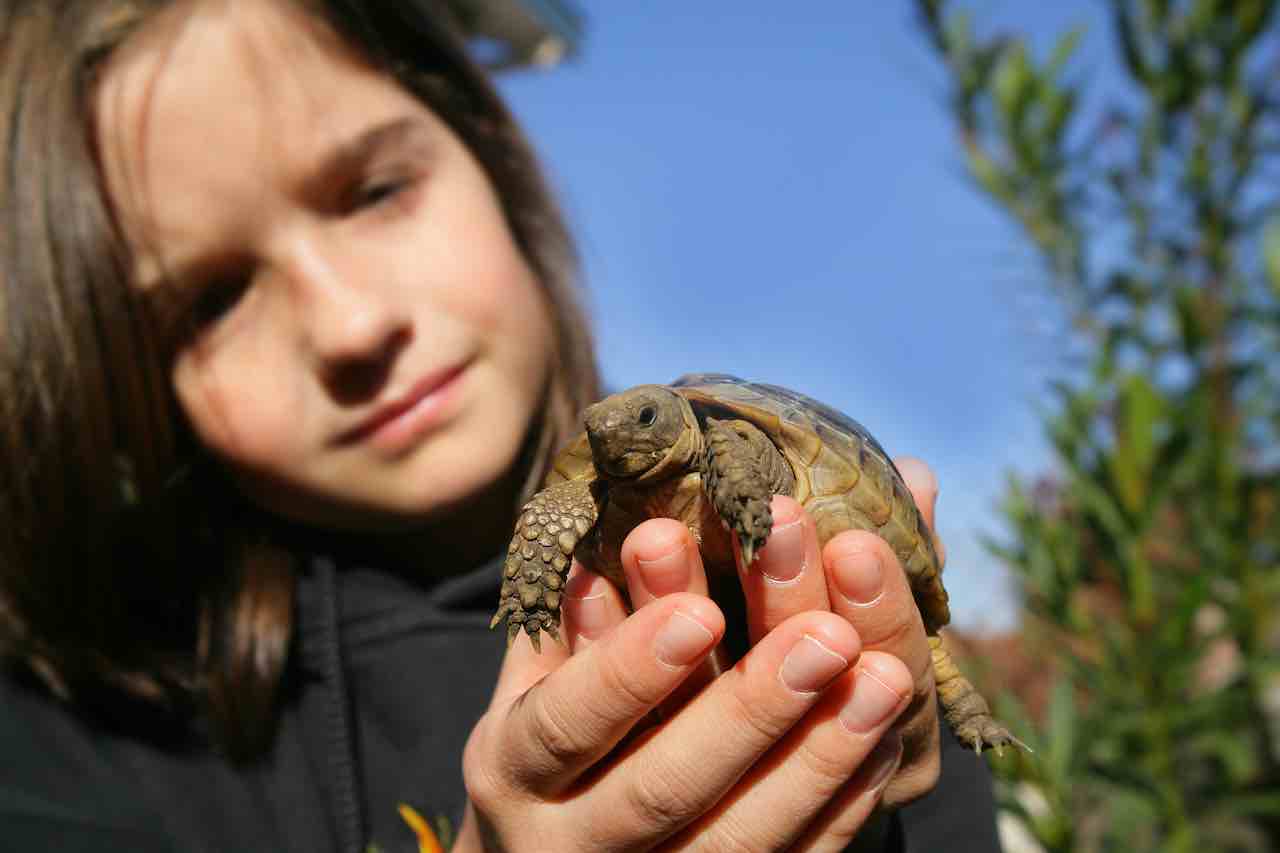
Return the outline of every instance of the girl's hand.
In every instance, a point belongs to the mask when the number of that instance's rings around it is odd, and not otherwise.
[[[889,653],[904,663],[912,676],[912,702],[893,727],[901,734],[904,746],[902,763],[882,796],[885,807],[902,806],[932,790],[940,774],[940,747],[934,678],[929,644],[903,568],[887,544],[875,534],[860,531],[838,534],[819,554],[814,526],[794,500],[778,497],[773,502],[774,531],[751,572],[742,579],[747,601],[750,640],[753,645],[784,620],[804,611],[827,610],[844,618],[858,632],[863,650]],[[693,540],[681,523],[661,518],[642,525],[628,539],[622,553],[631,598],[636,607],[675,592],[707,593],[707,582]],[[937,481],[927,465],[916,458],[904,457],[895,460],[931,532],[934,528]],[[694,692],[715,676],[711,667],[703,667],[681,687],[675,701]],[[566,615],[572,632],[579,608],[570,606]],[[940,561],[946,558],[941,541],[934,539]],[[589,626],[591,631],[602,632],[608,623]]]
[[[740,662],[650,729],[636,727],[704,662],[724,633],[724,619],[711,599],[681,591],[650,600],[625,619],[621,596],[605,581],[582,573],[566,605],[573,614],[579,652],[572,655],[560,644],[546,644],[540,656],[522,641],[508,653],[492,703],[468,740],[463,763],[470,804],[457,849],[590,851],[667,849],[840,850],[868,819],[901,758],[902,741],[888,729],[912,698],[913,677],[897,656],[863,649],[849,620],[820,608],[791,615],[770,628]],[[702,574],[696,549],[683,549],[692,576]]]

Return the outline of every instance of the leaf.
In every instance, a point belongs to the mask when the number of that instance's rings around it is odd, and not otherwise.
[[[1145,506],[1148,496],[1147,482],[1156,456],[1157,442],[1156,429],[1164,414],[1164,401],[1149,380],[1143,374],[1133,373],[1128,376],[1120,392],[1120,418],[1117,448],[1112,460],[1117,489],[1124,505],[1131,515],[1137,516]]]
[[[1217,729],[1207,731],[1193,738],[1190,745],[1198,755],[1215,759],[1219,762],[1225,771],[1226,781],[1232,788],[1247,783],[1258,771],[1260,762],[1255,743],[1246,738],[1240,737],[1238,732]]]
[[[1205,342],[1205,330],[1203,320],[1203,300],[1200,293],[1192,287],[1178,287],[1174,295],[1174,302],[1182,344],[1182,351],[1192,358],[1198,355]]]
[[[1010,197],[1006,178],[997,165],[984,153],[976,148],[971,148],[967,155],[967,163],[970,171],[982,189],[998,200],[1004,200]]]
[[[1237,28],[1237,38],[1232,48],[1237,52],[1243,51],[1259,34],[1265,26],[1269,18],[1273,17],[1277,4],[1268,0],[1244,0],[1233,4],[1235,13]]]
[[[1075,90],[1068,89],[1053,91],[1048,97],[1046,107],[1047,115],[1042,136],[1043,143],[1056,147],[1061,147],[1064,130],[1074,112],[1077,99]]]
[[[1263,247],[1265,267],[1268,281],[1273,292],[1280,298],[1280,216],[1275,216],[1266,225],[1263,236]]]
[[[1153,76],[1145,58],[1128,4],[1124,2],[1113,3],[1114,15],[1114,25],[1119,38],[1126,65],[1132,77],[1145,87],[1150,87]]]
[[[1076,51],[1086,31],[1085,26],[1079,25],[1066,32],[1057,41],[1044,68],[1044,75],[1048,78],[1056,78]]]
[[[1045,760],[1046,772],[1052,784],[1061,787],[1069,786],[1071,765],[1076,754],[1077,724],[1078,717],[1072,685],[1065,679],[1059,676],[1055,680],[1050,697],[1047,726],[1048,732],[1047,754]]]
[[[995,73],[994,84],[995,99],[1010,127],[1017,127],[1031,94],[1035,78],[1027,57],[1027,52],[1023,43],[1019,41],[1011,44],[1004,52]]]
[[[945,29],[945,40],[948,51],[954,58],[959,59],[966,58],[972,49],[972,37],[970,16],[963,11],[956,11],[948,19]],[[935,3],[928,4],[936,9],[941,4]]]
[[[1263,793],[1241,794],[1222,798],[1219,802],[1225,809],[1240,815],[1259,816],[1275,818],[1280,816],[1280,792],[1267,792]]]

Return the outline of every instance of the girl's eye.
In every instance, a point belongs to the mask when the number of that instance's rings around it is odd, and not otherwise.
[[[393,198],[407,188],[410,182],[402,179],[382,180],[370,183],[361,187],[355,195],[352,206],[353,211],[376,206]]]
[[[249,286],[249,276],[233,276],[215,281],[205,285],[193,302],[190,315],[192,323],[196,329],[203,329],[213,324],[233,309],[243,297]]]

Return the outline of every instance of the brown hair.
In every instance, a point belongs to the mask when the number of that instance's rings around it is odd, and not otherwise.
[[[12,0],[0,4],[0,135],[7,149],[0,180],[0,329],[4,342],[0,380],[0,658],[23,663],[63,699],[107,691],[174,710],[204,707],[221,744],[235,757],[251,757],[266,743],[292,625],[293,560],[275,537],[271,522],[247,508],[185,426],[169,382],[169,359],[148,309],[130,284],[128,255],[105,194],[95,155],[91,105],[96,75],[111,52],[167,2],[160,0]],[[525,459],[525,495],[540,479],[552,449],[573,432],[576,413],[599,394],[589,330],[577,297],[573,246],[525,139],[482,71],[473,64],[451,26],[429,2],[362,3],[357,0],[302,1],[357,50],[431,107],[471,149],[495,188],[515,239],[545,288],[558,345],[557,377]]]

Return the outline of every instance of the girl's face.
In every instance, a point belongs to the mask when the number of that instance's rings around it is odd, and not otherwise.
[[[550,312],[541,287],[512,238],[493,188],[468,149],[430,109],[348,51],[329,31],[290,2],[186,2],[162,13],[113,57],[96,98],[97,125],[105,182],[134,255],[134,277],[138,288],[175,288],[193,332],[183,339],[171,373],[177,396],[199,437],[228,464],[251,499],[290,518],[360,529],[394,529],[410,521],[445,520],[502,478],[515,460],[550,383],[553,343]]]

